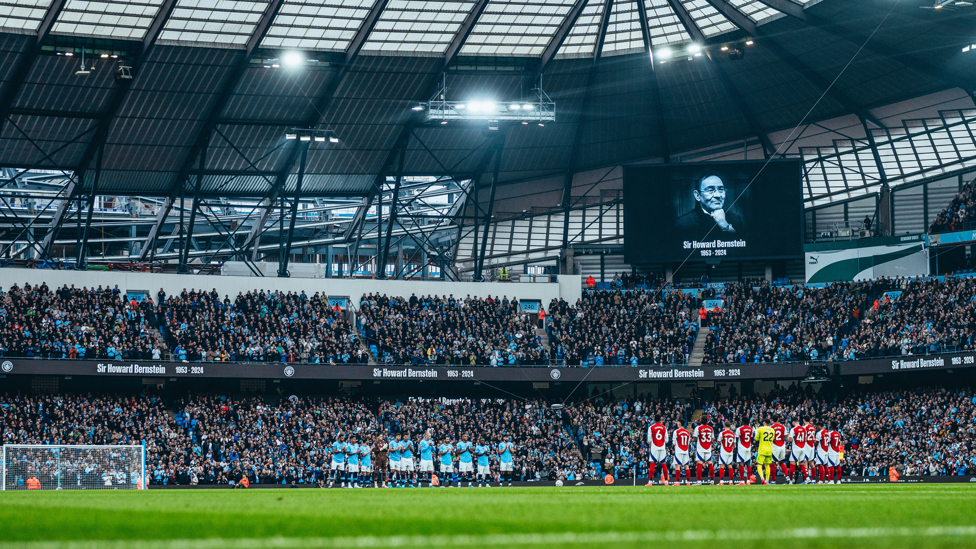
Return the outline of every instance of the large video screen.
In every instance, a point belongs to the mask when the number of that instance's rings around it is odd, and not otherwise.
[[[800,162],[796,159],[770,162],[701,163],[627,167],[624,172],[625,260],[632,264],[717,259],[769,259],[801,256],[803,223]]]

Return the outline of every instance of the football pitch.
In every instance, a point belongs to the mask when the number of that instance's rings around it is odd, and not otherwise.
[[[976,485],[921,485],[626,487],[375,489],[338,489],[81,491],[0,492],[0,549],[19,547],[35,549],[76,548],[188,549],[322,547],[647,547],[657,544],[681,547],[976,547]]]

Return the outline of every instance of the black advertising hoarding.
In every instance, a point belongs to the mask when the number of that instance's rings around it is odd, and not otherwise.
[[[802,364],[740,364],[725,366],[678,367],[613,367],[589,368],[537,367],[478,367],[351,365],[339,366],[273,363],[269,364],[241,363],[102,362],[92,361],[6,359],[0,364],[2,373],[9,375],[58,375],[112,377],[218,378],[265,379],[375,380],[416,381],[476,381],[579,382],[584,380],[592,382],[735,380],[744,379],[780,379],[799,378],[806,374],[807,366]]]
[[[727,259],[736,260],[802,257],[803,209],[801,187],[801,165],[797,159],[769,162],[717,162],[625,167],[623,181],[625,211],[624,234],[625,259],[629,263],[648,263],[693,260]]]
[[[810,363],[708,365],[696,367],[653,367],[649,366],[582,368],[552,367],[503,367],[346,365],[338,366],[308,364],[250,363],[103,362],[79,360],[12,359],[0,359],[0,375],[60,375],[64,376],[202,378],[355,380],[442,381],[488,381],[565,382],[698,381],[765,379],[800,379],[806,376]],[[912,356],[833,363],[826,363],[831,373],[846,376],[967,368],[976,366],[976,352],[942,355]]]

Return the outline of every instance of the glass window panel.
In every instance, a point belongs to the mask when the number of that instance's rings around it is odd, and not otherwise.
[[[735,30],[737,27],[723,15],[719,12],[706,0],[681,0],[683,6],[704,35],[707,37]]]
[[[22,32],[36,32],[52,0],[0,0],[0,29],[7,29]]]
[[[648,19],[648,27],[652,46],[660,46],[689,41],[691,39],[677,15],[666,0],[644,0]]]
[[[610,20],[608,25],[602,55],[608,55],[630,53],[644,49],[644,43],[639,18],[640,17],[636,1],[614,2],[610,16]]]
[[[605,0],[589,0],[587,4],[561,46],[558,54],[564,56],[589,56],[593,55],[597,40],[605,4]]]
[[[153,19],[161,7],[163,0],[114,0],[110,2],[91,2],[79,0],[68,0],[52,28],[53,33],[62,34],[84,35],[111,38],[141,40],[151,25]],[[146,17],[122,17],[125,13],[141,15]],[[79,21],[85,25],[76,25]]]
[[[374,0],[286,0],[268,31],[262,42],[262,47],[296,47],[302,49],[321,51],[345,51],[376,1]],[[287,38],[303,38],[295,44],[286,41]]]
[[[195,42],[209,42],[234,47],[246,44],[262,15],[268,7],[269,2],[245,2],[230,0],[177,0],[177,4],[168,20],[160,37],[160,41]]]
[[[484,11],[461,50],[461,54],[470,55],[491,55],[536,56],[541,54],[574,4],[574,0],[490,0]]]
[[[761,22],[772,17],[781,15],[781,12],[764,4],[758,0],[728,0],[731,5],[755,22]]]
[[[401,51],[406,54],[413,53],[444,53],[475,4],[474,0],[455,1],[391,0],[381,15],[375,27],[363,47],[364,52],[376,52]]]

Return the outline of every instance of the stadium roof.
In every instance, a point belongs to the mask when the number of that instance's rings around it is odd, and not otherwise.
[[[874,122],[870,108],[948,88],[976,89],[976,63],[962,48],[975,41],[976,9],[922,1],[877,2],[762,0],[259,0],[253,1],[205,0],[0,0],[0,166],[55,168],[90,173],[100,158],[99,194],[171,195],[203,165],[202,194],[264,196],[280,180],[293,187],[299,163],[298,142],[283,139],[289,127],[332,129],[341,142],[309,148],[303,191],[312,196],[364,196],[395,161],[398,146],[406,146],[405,174],[475,174],[489,141],[481,124],[428,125],[410,108],[431,97],[446,78],[450,98],[520,99],[539,81],[557,105],[557,121],[542,128],[534,125],[507,127],[499,181],[513,181],[646,159],[665,159],[682,151],[759,136],[771,148],[766,134],[798,124],[816,102],[807,122],[853,113]],[[301,67],[286,67],[281,59],[289,49],[305,52]],[[133,80],[116,81],[113,74],[120,62],[132,67]],[[90,75],[77,75],[83,52]],[[723,47],[744,52],[734,61]],[[694,43],[704,48],[699,57],[687,48]]]

